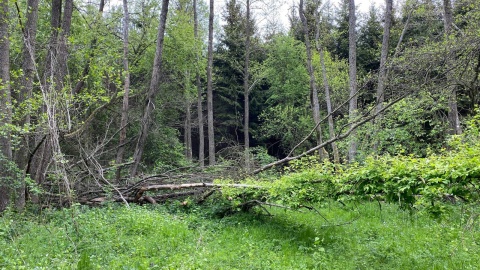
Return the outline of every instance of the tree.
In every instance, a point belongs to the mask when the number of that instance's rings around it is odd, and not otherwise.
[[[0,212],[4,211],[9,204],[13,185],[14,187],[13,178],[9,173],[12,160],[12,150],[10,134],[11,116],[11,108],[10,69],[10,60],[9,55],[10,45],[8,29],[9,25],[9,13],[8,0],[2,0],[0,3],[0,168],[2,175],[0,178]]]
[[[312,62],[312,53],[309,34],[309,29],[307,21],[304,10],[304,5],[303,0],[300,0],[299,9],[300,18],[302,22],[306,49],[307,55],[307,69],[309,74],[310,80],[310,95],[312,110],[313,117],[317,134],[317,144],[320,145],[322,144],[322,135],[320,119],[320,110],[318,94],[316,83],[315,75]],[[320,159],[325,159],[325,151],[322,147],[319,151],[319,155]]]
[[[129,29],[128,31],[129,23],[128,0],[123,0],[123,9],[124,13],[123,22],[123,55],[124,89],[120,125],[119,144],[117,152],[116,162],[117,166],[123,162],[123,157],[125,149],[125,143],[127,135],[128,114],[129,106],[130,79],[129,63],[128,58],[129,54],[128,50],[129,42]],[[116,175],[117,181],[119,181],[121,176],[121,167],[118,167]]]
[[[327,72],[325,62],[325,53],[322,45],[319,39],[320,35],[320,23],[321,25],[320,11],[317,11],[315,17],[316,25],[316,29],[315,40],[318,53],[320,57],[320,62],[323,82],[324,86],[326,107],[327,107],[328,123],[330,139],[336,137],[335,133],[335,129],[333,117],[332,112],[332,102],[330,92],[330,87],[327,76]],[[332,150],[334,158],[334,163],[340,163],[340,158],[338,148],[336,143],[332,141],[331,147],[332,145]]]
[[[245,164],[247,171],[250,169],[249,160],[250,160],[249,153],[250,143],[249,124],[250,112],[249,97],[250,87],[249,82],[250,72],[249,68],[250,64],[250,49],[251,23],[250,25],[251,17],[251,13],[250,0],[246,0],[246,13],[245,36],[245,44],[244,69],[243,74],[244,80],[243,84],[244,92],[244,124],[243,128],[244,132],[245,161]]]
[[[351,122],[356,118],[357,112],[357,75],[356,52],[356,31],[355,29],[356,25],[355,4],[355,0],[349,0],[349,39],[349,79],[349,88],[350,92],[349,97],[349,118]],[[349,162],[354,162],[357,149],[357,144],[354,131],[350,136],[350,144],[348,152],[348,158]]]
[[[18,125],[25,127],[30,126],[30,110],[29,106],[26,106],[25,102],[32,97],[34,81],[35,79],[35,69],[36,41],[38,14],[38,10],[39,0],[29,0],[27,3],[26,21],[23,33],[22,64],[22,69],[24,73],[21,83],[20,90],[16,101],[22,108],[26,109],[18,123]],[[27,174],[28,156],[28,152],[30,151],[31,137],[28,133],[23,136],[23,139],[17,151],[15,151],[15,161],[20,170],[22,170],[24,178]],[[16,193],[17,197],[15,203],[17,209],[22,209],[25,204],[25,183],[19,178],[20,183]]]
[[[204,148],[204,144],[205,140],[204,135],[203,107],[203,100],[202,96],[203,90],[202,90],[200,74],[199,70],[200,60],[200,53],[198,49],[196,51],[196,67],[195,74],[196,78],[197,96],[197,107],[199,138],[199,154],[198,156],[200,167],[202,167],[205,165]],[[198,27],[198,7],[197,0],[193,0],[194,24],[194,32],[195,44],[198,44],[199,40]]]
[[[208,27],[208,49],[207,56],[208,60],[207,67],[207,106],[208,128],[208,133],[209,155],[209,165],[211,166],[215,165],[215,144],[214,137],[213,102],[213,83],[212,79],[213,59],[213,30],[214,8],[214,0],[210,0],[209,26]]]
[[[448,107],[448,116],[450,129],[450,133],[458,135],[462,133],[459,116],[457,102],[456,86],[453,86],[451,92],[449,96]],[[443,0],[444,16],[444,26],[445,36],[448,40],[448,37],[451,33],[453,22],[453,15],[452,8],[450,0]]]
[[[378,17],[378,12],[374,5],[371,5],[366,23],[361,26],[359,31],[358,40],[358,57],[359,67],[367,73],[370,72],[376,72],[380,66],[380,50],[379,46],[382,41],[382,27]]]
[[[381,50],[380,65],[379,73],[378,78],[378,82],[376,96],[376,110],[377,114],[383,107],[383,104],[385,96],[385,86],[387,78],[387,59],[389,51],[390,30],[392,22],[392,0],[386,0],[385,19],[384,26],[384,30]]]
[[[163,0],[157,37],[156,50],[152,71],[152,76],[145,103],[145,108],[141,123],[141,127],[133,158],[134,162],[131,169],[131,177],[136,176],[139,164],[142,157],[148,133],[148,130],[151,123],[150,117],[154,107],[155,97],[157,95],[160,82],[160,78],[162,70],[162,61],[164,37],[169,4],[169,0]]]

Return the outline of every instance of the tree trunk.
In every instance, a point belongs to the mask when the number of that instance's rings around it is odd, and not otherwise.
[[[184,126],[184,133],[185,152],[186,158],[188,161],[192,161],[193,156],[192,147],[192,125],[191,110],[191,106],[190,97],[188,92],[189,82],[185,82],[185,92],[186,112],[186,116]],[[186,72],[186,81],[190,79],[190,75]]]
[[[24,45],[22,49],[22,68],[24,73],[21,81],[20,92],[17,99],[17,104],[22,104],[27,100],[31,98],[33,90],[33,82],[35,78],[35,62],[36,38],[38,15],[38,0],[28,0],[26,16],[27,18],[24,31]],[[15,160],[17,165],[23,174],[23,178],[18,180],[22,182],[18,184],[21,186],[16,190],[15,207],[17,209],[23,209],[25,205],[25,183],[23,180],[27,173],[28,153],[31,151],[30,146],[30,141],[31,137],[26,133],[15,153]],[[28,112],[19,122],[19,126],[28,126],[30,123],[30,115]]]
[[[319,54],[322,71],[322,75],[325,91],[325,99],[327,108],[328,118],[329,134],[331,139],[336,137],[335,133],[334,122],[332,112],[332,106],[331,101],[330,92],[325,63],[325,59],[323,47],[320,43],[319,39],[320,33],[320,14],[318,11],[316,14],[316,37],[315,35],[316,40],[317,50]],[[340,158],[338,148],[335,142],[332,142],[331,145],[334,158],[334,164],[340,164]]]
[[[123,24],[123,57],[124,79],[124,92],[122,106],[120,126],[119,143],[116,159],[116,164],[120,164],[123,162],[123,158],[125,149],[125,143],[127,135],[128,114],[129,106],[130,77],[128,57],[129,35],[129,25],[128,0],[123,0],[123,9],[124,13]],[[118,167],[116,173],[116,178],[118,182],[121,177],[121,167]]]
[[[320,123],[321,122],[320,115],[320,109],[319,104],[318,93],[316,84],[314,71],[312,63],[312,56],[310,40],[309,35],[308,36],[309,31],[308,24],[304,12],[304,7],[303,0],[300,0],[299,10],[299,14],[303,27],[307,57],[307,69],[309,74],[310,80],[310,98],[312,109],[313,119],[316,127],[317,141],[317,145],[322,145],[322,135]],[[319,156],[322,161],[325,157],[325,152],[324,148],[319,148]]]
[[[244,91],[244,134],[245,166],[247,171],[251,170],[250,169],[249,146],[249,112],[250,114],[249,107],[249,76],[250,48],[250,0],[246,0],[246,22],[245,33],[246,37],[245,42],[245,49],[244,74],[244,85],[243,83]]]
[[[213,84],[212,79],[213,57],[213,30],[214,8],[214,0],[210,0],[209,28],[208,33],[208,53],[207,76],[207,103],[208,125],[208,132],[209,154],[209,165],[215,165],[215,147],[214,136],[213,113]]]
[[[3,130],[0,134],[0,168],[2,175],[6,178],[7,182],[0,182],[0,212],[4,211],[10,202],[11,191],[11,187],[14,183],[9,182],[14,180],[13,178],[9,179],[9,164],[12,160],[12,151],[10,133],[7,126],[11,124],[12,118],[11,106],[10,79],[9,50],[10,46],[9,42],[8,27],[9,15],[8,0],[1,0],[0,3],[0,128]]]
[[[64,6],[63,16],[61,26],[61,30],[58,42],[57,60],[57,64],[56,68],[58,73],[57,73],[55,82],[58,90],[62,90],[66,85],[65,80],[68,80],[68,68],[67,64],[68,58],[68,46],[67,41],[70,34],[71,22],[73,11],[73,0],[66,0]]]
[[[456,91],[456,87],[452,85],[449,95],[448,107],[449,133],[453,135],[457,135],[462,133],[462,129],[461,129],[459,116],[457,102]],[[450,0],[443,0],[444,14],[444,22],[445,36],[448,42],[448,37],[451,33],[453,23],[452,6]],[[450,81],[448,77],[450,77],[447,73],[447,81]]]
[[[199,68],[200,60],[199,51],[197,47],[196,54],[196,59],[197,63],[196,70],[196,83],[198,95],[197,104],[198,123],[199,137],[199,163],[200,167],[204,167],[205,163],[204,158],[205,160],[204,151],[204,134],[203,111],[203,104],[202,93],[203,93],[201,85],[200,75]],[[197,0],[194,0],[193,4],[194,12],[194,30],[195,44],[198,44],[199,40],[198,33],[198,19],[197,4]]]
[[[444,16],[444,28],[445,32],[447,35],[450,34],[453,23],[453,17],[451,0],[443,0]]]
[[[133,158],[134,161],[131,170],[131,177],[134,177],[137,173],[138,167],[143,154],[144,149],[148,133],[148,131],[151,121],[150,117],[154,107],[155,99],[160,83],[160,78],[161,74],[164,36],[168,11],[169,0],[163,0],[157,37],[156,52],[155,54],[150,85],[145,103],[145,110],[142,119],[141,126]]]
[[[392,19],[392,0],[386,0],[386,5],[384,23],[383,37],[381,50],[380,63],[377,86],[376,97],[376,105],[375,112],[377,113],[382,110],[385,97],[385,86],[388,74],[387,63],[389,48],[390,31]],[[379,122],[380,122],[384,114],[379,114],[376,120],[374,133],[377,133],[381,127]],[[374,138],[373,152],[376,152],[378,148],[379,142],[379,138]]]
[[[350,92],[349,97],[350,98],[349,105],[349,117],[350,121],[354,121],[356,117],[357,111],[357,82],[356,78],[357,74],[356,59],[356,33],[355,29],[356,23],[355,4],[355,0],[349,0],[349,88]],[[357,151],[356,133],[354,130],[350,136],[350,143],[348,153],[348,162],[354,162]]]
[[[51,4],[50,35],[47,56],[45,60],[45,69],[40,87],[44,96],[44,103],[41,109],[43,113],[48,113],[48,106],[46,96],[53,100],[52,94],[56,79],[55,75],[57,75],[56,69],[57,65],[56,58],[57,60],[58,42],[58,35],[60,27],[61,18],[62,2],[61,0],[52,0]],[[37,184],[43,184],[49,164],[51,162],[53,154],[52,149],[52,140],[46,138],[53,135],[48,133],[52,130],[48,122],[47,125],[34,139],[34,145],[37,150],[33,153],[28,166],[29,174],[35,180]],[[36,202],[36,198],[35,197],[31,199]],[[52,116],[51,114],[46,116]]]
[[[385,20],[384,25],[384,30],[381,50],[380,65],[378,78],[378,82],[376,96],[377,103],[376,106],[376,112],[378,113],[383,107],[384,97],[385,93],[385,84],[387,79],[386,74],[387,76],[387,61],[389,49],[390,30],[391,26],[392,18],[392,0],[386,0]],[[378,116],[381,118],[381,115]]]

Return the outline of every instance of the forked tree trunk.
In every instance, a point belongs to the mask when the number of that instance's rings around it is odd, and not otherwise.
[[[120,126],[119,143],[116,159],[116,164],[120,164],[123,162],[123,158],[125,149],[125,145],[127,134],[128,115],[129,105],[130,78],[129,65],[128,59],[129,33],[129,21],[128,4],[128,0],[123,0],[123,9],[124,13],[123,24],[123,57],[124,79],[124,92],[122,105]],[[121,173],[122,167],[117,167],[116,176],[117,181],[119,181],[121,177]]]
[[[199,51],[196,47],[196,76],[197,96],[197,107],[199,138],[199,163],[200,167],[204,167],[205,163],[204,158],[205,160],[204,151],[204,134],[203,111],[203,102],[202,93],[203,93],[201,85],[200,74],[199,70],[200,60]],[[194,30],[195,44],[198,44],[199,40],[198,31],[198,19],[197,4],[197,0],[193,0],[194,16]]]
[[[10,47],[8,29],[9,13],[8,0],[1,0],[0,3],[0,126],[2,130],[0,134],[0,173],[6,178],[7,182],[0,182],[0,212],[4,211],[9,204],[13,183],[12,184],[13,178],[10,179],[8,174],[9,170],[9,162],[12,162],[12,153],[10,133],[5,127],[10,124],[12,120],[11,115],[11,97],[10,80],[9,49]]]
[[[48,122],[43,134],[39,134],[35,139],[35,148],[38,148],[33,154],[29,168],[30,175],[33,176],[38,184],[43,184],[48,168],[51,164],[55,165],[57,162],[56,158],[61,158],[61,152],[58,143],[58,133],[56,109],[55,103],[58,102],[57,97],[58,92],[62,90],[63,86],[64,75],[61,74],[67,74],[67,60],[68,54],[66,41],[70,31],[71,19],[73,8],[73,4],[72,0],[68,0],[65,4],[63,22],[62,19],[62,0],[52,0],[51,9],[50,34],[49,49],[47,54],[45,70],[41,87],[44,100],[43,113],[46,113]],[[68,191],[69,188],[65,182],[65,187]],[[67,179],[63,174],[59,176]],[[58,153],[58,157],[53,156]]]
[[[305,16],[304,9],[304,1],[300,0],[299,9],[299,14],[303,27],[307,57],[307,69],[309,74],[310,82],[310,98],[312,109],[313,118],[315,125],[316,129],[317,141],[317,145],[322,145],[322,135],[320,121],[321,123],[320,114],[320,109],[319,105],[318,92],[316,84],[314,71],[312,63],[312,54],[310,41],[309,34],[309,29],[307,21]],[[319,155],[320,159],[325,159],[325,152],[324,148],[319,148]]]
[[[349,119],[352,123],[356,117],[357,113],[357,81],[356,52],[356,33],[355,29],[356,23],[355,4],[355,0],[349,0],[349,100]],[[350,143],[348,153],[348,162],[354,162],[357,151],[357,146],[356,133],[354,130],[350,135]]]
[[[147,138],[148,132],[151,122],[151,114],[153,110],[156,96],[160,83],[160,78],[162,71],[162,58],[163,52],[164,36],[166,25],[166,21],[168,12],[169,0],[163,0],[157,37],[156,50],[152,72],[152,76],[145,104],[145,108],[141,123],[140,131],[133,158],[133,164],[131,170],[131,177],[136,176],[139,164],[141,160]]]
[[[209,155],[209,166],[215,165],[215,147],[214,136],[213,113],[213,84],[212,79],[213,57],[213,30],[214,8],[214,0],[210,0],[209,28],[208,33],[208,53],[207,76],[207,104],[208,126],[208,133]]]

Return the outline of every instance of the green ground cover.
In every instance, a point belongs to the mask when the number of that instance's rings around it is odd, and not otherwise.
[[[312,211],[302,213],[281,209],[266,208],[273,216],[269,216],[262,210],[219,218],[212,215],[211,208],[193,206],[187,209],[177,205],[153,206],[147,207],[133,206],[129,208],[114,205],[92,209],[76,206],[69,209],[44,211],[40,213],[27,212],[21,215],[9,212],[0,218],[0,269],[477,269],[480,264],[480,229],[478,217],[480,210],[479,206],[451,205],[439,220],[424,212],[411,213],[399,209],[397,205],[383,204],[381,211],[377,202],[343,206],[335,201],[318,206],[322,216]]]

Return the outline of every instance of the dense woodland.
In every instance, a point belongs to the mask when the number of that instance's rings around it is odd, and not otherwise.
[[[469,161],[468,173],[445,184],[448,188],[457,179],[464,179],[454,188],[428,193],[414,184],[400,186],[408,197],[390,189],[355,185],[348,181],[334,191],[327,185],[312,190],[319,176],[302,176],[307,202],[318,192],[355,195],[364,191],[372,196],[380,194],[410,205],[419,191],[441,197],[454,193],[467,201],[471,190],[478,190],[478,106],[480,101],[480,6],[476,0],[388,0],[364,14],[355,9],[355,0],[327,1],[317,0],[291,1],[288,29],[282,29],[273,0],[227,0],[223,9],[214,10],[214,0],[139,0],[118,2],[73,0],[29,1],[0,1],[0,212],[9,207],[20,210],[29,202],[42,205],[70,205],[74,202],[90,204],[111,200],[123,202],[148,202],[204,192],[199,201],[210,194],[209,188],[223,186],[244,187],[233,180],[260,174],[278,177],[287,170],[287,163],[303,158],[303,163],[328,164],[316,171],[333,179],[332,175],[363,164],[372,171],[413,163],[433,174],[417,176],[413,179],[437,179],[428,164],[417,159],[456,152],[444,161],[444,172],[456,171],[451,165]],[[298,184],[286,179],[274,195],[251,193],[242,207],[274,197]],[[163,189],[183,189],[180,193],[166,193],[154,198],[144,194]],[[380,176],[400,184],[403,171],[397,170],[398,175]],[[239,190],[225,191],[229,199],[237,197]],[[377,178],[359,173],[352,180]],[[211,183],[218,178],[234,179],[225,183]],[[256,188],[256,180],[248,180],[249,187]],[[405,157],[394,161],[388,160],[392,155]],[[303,206],[300,199],[289,205]],[[460,135],[468,129],[470,136]]]

